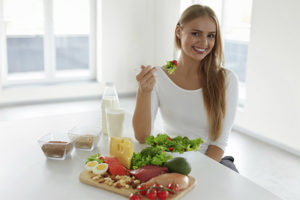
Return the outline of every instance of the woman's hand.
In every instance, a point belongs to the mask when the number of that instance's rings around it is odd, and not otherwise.
[[[149,66],[149,64],[146,68],[144,65],[141,65],[141,71],[138,75],[137,73],[136,80],[138,81],[139,85],[139,91],[142,93],[151,93],[153,89],[155,82],[155,78],[154,73],[156,70],[156,68],[154,67]]]

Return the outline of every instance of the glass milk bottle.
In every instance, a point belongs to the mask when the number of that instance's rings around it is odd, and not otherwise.
[[[120,108],[118,96],[113,82],[106,82],[102,99],[102,105],[101,103],[102,111],[102,133],[106,135],[108,134],[107,126],[106,111],[107,108]]]

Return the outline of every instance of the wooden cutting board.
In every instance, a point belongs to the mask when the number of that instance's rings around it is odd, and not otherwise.
[[[86,170],[82,172],[81,173],[79,177],[79,178],[81,182],[92,186],[107,190],[118,194],[129,198],[130,194],[135,192],[138,190],[131,188],[128,189],[124,188],[117,188],[113,186],[110,186],[104,183],[98,183],[98,181],[91,178],[93,175],[93,173]],[[180,191],[173,195],[169,195],[168,199],[173,200],[177,200],[179,199],[192,189],[195,186],[196,182],[195,178],[188,176],[189,178],[189,184],[187,188],[181,191]],[[148,199],[145,197],[141,199]]]

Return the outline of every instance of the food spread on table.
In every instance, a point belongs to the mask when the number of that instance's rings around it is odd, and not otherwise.
[[[178,152],[182,153],[186,151],[197,150],[202,142],[201,138],[190,140],[186,137],[178,137],[172,138],[165,134],[159,134],[155,137],[151,136],[146,139],[146,143],[150,145],[139,152],[133,152],[133,145],[130,138],[115,137],[111,137],[110,142],[110,156],[104,156],[99,153],[88,157],[85,163],[85,170],[80,175],[80,181],[87,184],[110,191],[128,197],[132,200],[137,199],[179,199],[187,192],[192,189],[196,182],[194,178],[188,175],[191,171],[191,167],[188,161],[183,157],[174,157],[166,152]],[[172,150],[168,149],[172,146]],[[167,141],[172,141],[171,143]]]

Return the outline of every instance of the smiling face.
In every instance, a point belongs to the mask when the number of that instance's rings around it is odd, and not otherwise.
[[[212,50],[215,44],[216,32],[216,24],[213,19],[208,16],[204,16],[202,17],[198,17],[188,22],[182,26],[177,26],[176,31],[176,35],[180,40],[181,48],[183,56],[187,56],[194,60],[199,61],[203,60]]]

